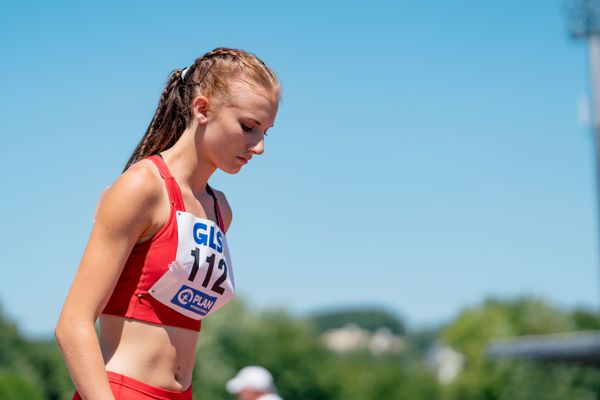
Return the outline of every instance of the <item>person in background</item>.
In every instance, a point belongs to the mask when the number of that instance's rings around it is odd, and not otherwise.
[[[277,394],[276,388],[273,382],[273,378],[270,372],[265,368],[258,366],[248,366],[241,369],[236,376],[227,382],[226,387],[228,392],[236,395],[236,400],[283,400]]]

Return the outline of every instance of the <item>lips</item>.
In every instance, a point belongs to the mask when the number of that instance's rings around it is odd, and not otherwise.
[[[244,164],[247,164],[249,160],[249,159],[239,156],[236,157]]]

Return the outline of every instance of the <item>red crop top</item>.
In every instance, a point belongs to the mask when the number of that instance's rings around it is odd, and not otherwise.
[[[185,210],[180,188],[160,155],[155,155],[147,158],[157,166],[166,185],[171,205],[170,213],[167,221],[152,238],[145,242],[139,243],[134,246],[111,296],[102,313],[158,324],[173,326],[199,331],[201,327],[201,321],[190,318],[166,306],[151,296],[148,291],[167,270],[170,264],[176,257],[178,242],[178,233],[176,212]],[[214,199],[218,226],[224,231],[222,218],[216,197],[207,184],[207,190]]]

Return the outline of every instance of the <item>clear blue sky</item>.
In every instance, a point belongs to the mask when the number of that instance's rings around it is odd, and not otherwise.
[[[139,2],[5,2],[0,5],[0,37],[2,91],[0,111],[5,149],[0,162],[2,182],[0,242],[3,254],[0,304],[27,334],[42,335],[51,333],[88,236],[98,194],[117,177],[152,116],[169,71],[189,65],[198,56],[217,46],[239,47],[256,53],[277,71],[285,90],[276,125],[267,137],[266,152],[234,176],[216,173],[211,182],[226,193],[234,211],[234,222],[228,235],[239,293],[256,309],[283,307],[297,314],[344,305],[381,305],[401,314],[414,326],[442,322],[488,295],[510,297],[526,294],[539,295],[565,308],[580,305],[596,308],[600,299],[592,137],[587,129],[577,124],[576,99],[588,91],[586,45],[570,41],[560,1],[341,2],[268,2]]]

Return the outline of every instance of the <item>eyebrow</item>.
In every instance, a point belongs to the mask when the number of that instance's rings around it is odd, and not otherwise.
[[[253,118],[247,118],[254,122],[259,126],[263,125],[257,120]],[[273,127],[274,127],[274,123],[272,126],[268,127],[267,128],[265,131]]]

